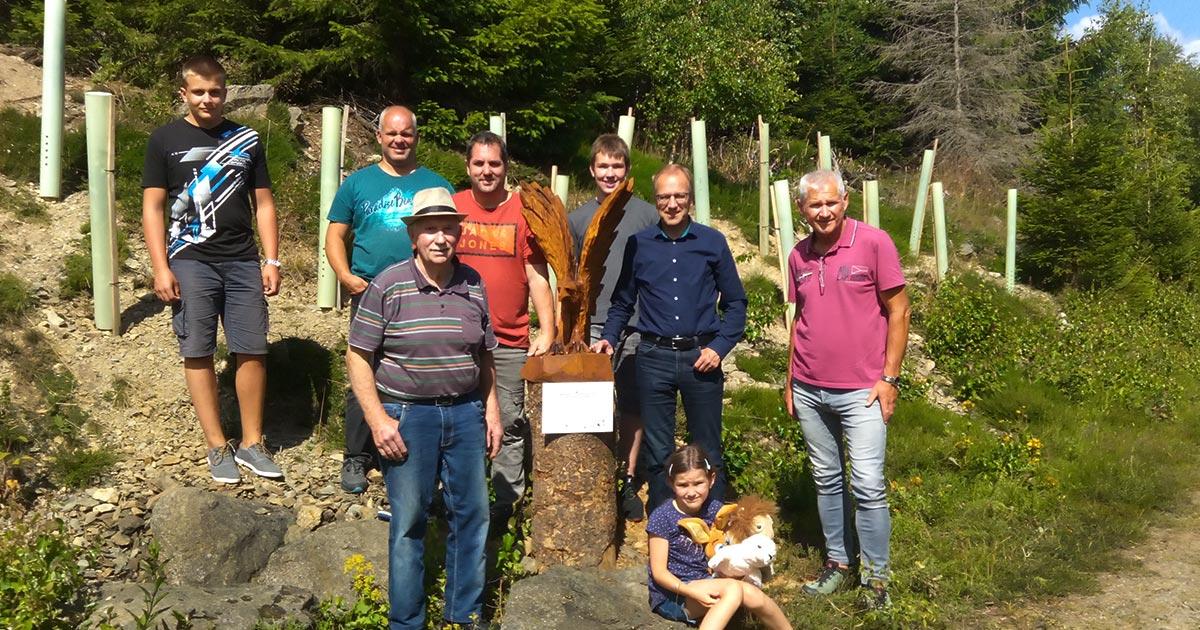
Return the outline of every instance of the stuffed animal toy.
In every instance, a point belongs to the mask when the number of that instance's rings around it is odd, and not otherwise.
[[[720,508],[711,526],[707,525],[702,519],[694,517],[680,519],[678,525],[686,531],[691,539],[696,543],[704,546],[706,557],[710,558],[714,555],[717,544],[724,544],[726,524],[732,515],[737,509],[737,504],[725,504]]]
[[[709,567],[720,577],[745,578],[759,586],[773,573],[772,563],[776,550],[774,542],[774,516],[778,511],[775,503],[757,496],[751,495],[742,498],[738,503],[725,504],[719,509],[711,527],[698,518],[687,518],[679,520],[679,526],[685,529],[693,541],[704,546],[706,555],[710,560]],[[716,563],[712,562],[719,549],[731,546],[736,547],[725,554]],[[753,536],[762,536],[747,547],[735,546]],[[725,562],[732,572],[727,574],[719,566]],[[766,563],[757,564],[758,558],[767,555]],[[762,543],[762,538],[771,543],[767,553],[768,546]],[[746,569],[736,568],[745,565]]]
[[[718,545],[714,554],[709,560],[708,567],[718,577],[739,578],[758,586],[762,586],[764,573],[768,576],[777,550],[775,542],[765,534],[757,533],[737,543]]]

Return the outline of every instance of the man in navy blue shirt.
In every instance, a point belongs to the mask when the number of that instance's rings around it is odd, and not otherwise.
[[[630,237],[626,244],[622,271],[615,288],[601,339],[592,345],[592,351],[611,354],[636,305],[639,313],[637,328],[641,336],[637,367],[640,403],[645,432],[639,459],[645,463],[649,484],[649,512],[671,496],[664,473],[664,462],[673,450],[677,394],[682,398],[690,436],[708,452],[719,474],[712,495],[721,500],[727,483],[721,449],[721,414],[724,384],[721,361],[744,334],[747,299],[725,237],[719,231],[691,221],[692,181],[686,169],[670,163],[655,176],[655,203],[660,222]]]

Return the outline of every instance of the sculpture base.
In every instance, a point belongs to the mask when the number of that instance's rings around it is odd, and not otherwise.
[[[544,566],[557,564],[588,567],[613,567],[616,559],[615,535],[617,522],[615,468],[612,433],[581,433],[546,435],[542,433],[542,382],[612,381],[611,358],[605,355],[580,353],[529,358],[521,374],[528,382],[525,411],[530,422],[533,447],[533,498],[531,531],[532,557]]]

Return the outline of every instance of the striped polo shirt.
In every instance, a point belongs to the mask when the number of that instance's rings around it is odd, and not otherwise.
[[[374,373],[378,391],[399,398],[424,398],[471,393],[478,388],[480,376],[479,355],[481,351],[495,349],[497,343],[489,318],[483,283],[478,273],[470,267],[456,261],[452,279],[445,288],[440,290],[428,280],[413,261],[409,259],[388,267],[373,279],[363,294],[350,329],[349,345],[381,356]]]

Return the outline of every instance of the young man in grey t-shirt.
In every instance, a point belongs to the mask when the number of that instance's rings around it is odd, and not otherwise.
[[[617,406],[620,417],[619,430],[619,454],[624,456],[626,463],[626,476],[622,489],[621,511],[626,519],[638,521],[644,519],[644,508],[637,494],[639,484],[636,479],[637,454],[641,444],[642,430],[636,374],[636,351],[640,338],[636,331],[637,317],[636,311],[622,334],[613,354]],[[603,134],[594,141],[591,149],[589,169],[597,186],[597,195],[569,213],[569,224],[577,249],[581,248],[584,236],[602,200],[626,181],[630,165],[630,153],[625,141],[615,134]],[[613,292],[622,269],[624,245],[630,236],[656,223],[659,218],[655,206],[634,195],[625,206],[625,213],[618,225],[616,237],[606,257],[601,289],[590,317],[590,341],[598,340],[604,325]]]

